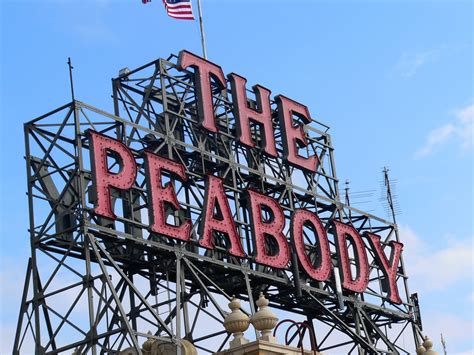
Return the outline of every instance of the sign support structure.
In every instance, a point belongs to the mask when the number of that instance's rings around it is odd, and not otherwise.
[[[284,235],[289,237],[290,218],[296,210],[303,209],[316,214],[326,228],[333,270],[337,264],[337,242],[330,222],[335,219],[353,227],[359,233],[369,232],[379,235],[385,255],[390,255],[390,241],[399,241],[396,224],[347,205],[341,199],[335,165],[334,148],[326,125],[314,120],[303,128],[307,145],[299,149],[299,155],[318,156],[319,165],[316,172],[301,170],[283,161],[283,133],[277,121],[278,103],[270,101],[277,156],[266,154],[261,129],[252,123],[250,129],[256,147],[248,147],[238,142],[234,104],[229,83],[224,87],[211,79],[212,108],[218,133],[211,133],[201,127],[198,95],[195,85],[195,69],[180,69],[176,54],[123,73],[112,81],[114,114],[75,100],[24,125],[31,247],[13,353],[53,354],[74,350],[82,354],[116,353],[131,347],[141,354],[140,345],[149,338],[178,346],[182,340],[190,341],[202,354],[223,351],[230,337],[223,327],[227,304],[234,294],[241,300],[244,313],[252,315],[260,292],[264,292],[272,307],[284,318],[306,320],[313,327],[317,350],[322,352],[410,354],[416,348],[421,332],[417,306],[407,288],[407,275],[402,261],[397,265],[396,280],[401,300],[400,305],[389,302],[387,281],[368,242],[364,240],[370,274],[367,288],[361,293],[338,289],[333,275],[324,281],[317,281],[308,276],[296,258],[280,269],[255,262],[252,222],[245,190],[251,188],[278,202],[285,221]],[[113,219],[94,214],[96,186],[92,169],[90,131],[95,131],[126,146],[133,153],[137,166],[137,173],[130,189],[111,189],[111,203],[117,218]],[[165,204],[165,219],[169,224],[180,225],[189,220],[191,224],[190,240],[186,242],[150,231],[150,201],[147,190],[144,151],[183,164],[187,177],[185,181],[168,172],[162,174],[163,187],[173,185],[180,209]],[[242,258],[229,253],[227,236],[219,231],[213,232],[214,248],[203,248],[199,243],[199,229],[204,208],[206,180],[209,174],[220,179],[245,254]],[[310,261],[316,265],[321,249],[313,229],[304,225],[304,244]],[[109,172],[118,174],[123,163],[111,154],[104,157]],[[271,239],[264,243],[269,253],[279,253]],[[256,108],[259,100],[247,98],[247,107]],[[350,264],[356,267],[352,247],[348,245]],[[263,210],[262,220],[272,220]],[[297,116],[294,124],[302,124]]]

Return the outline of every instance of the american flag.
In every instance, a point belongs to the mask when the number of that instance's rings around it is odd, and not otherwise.
[[[168,15],[173,18],[187,20],[194,20],[192,8],[191,0],[162,0]],[[142,0],[142,3],[145,4],[151,2],[151,0]]]
[[[191,0],[163,0],[167,13],[170,17],[178,19],[187,20],[194,20],[194,16],[193,14]]]
[[[163,0],[167,14],[171,17],[178,19],[190,20],[194,20],[194,16],[193,14],[191,0]],[[142,3],[145,4],[151,2],[151,0],[142,0]]]

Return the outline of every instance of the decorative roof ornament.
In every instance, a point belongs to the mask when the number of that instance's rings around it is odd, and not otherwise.
[[[259,308],[259,310],[252,316],[250,321],[255,328],[257,330],[261,332],[260,340],[262,340],[275,343],[276,341],[275,337],[272,335],[272,331],[278,323],[278,317],[268,308],[269,300],[265,298],[265,297],[261,291],[258,299],[256,303]]]
[[[142,351],[144,355],[151,355],[151,352],[152,346],[155,341],[151,336],[152,335],[151,331],[148,331],[147,334],[149,336],[147,340],[143,343],[142,347]]]
[[[433,344],[433,342],[428,338],[430,337],[426,336],[425,335],[423,344],[418,347],[416,351],[417,355],[438,355],[438,353],[436,351],[432,350]]]
[[[421,345],[417,348],[416,353],[418,355],[422,355],[424,354],[426,350],[424,346],[422,345]]]
[[[428,336],[425,336],[424,340],[423,345],[424,346],[426,350],[424,354],[425,355],[438,355],[438,353],[436,351],[432,350],[433,344],[433,343],[429,338]]]
[[[250,320],[248,316],[240,310],[240,302],[234,295],[231,301],[228,305],[232,312],[225,317],[224,324],[226,331],[234,335],[234,339],[230,343],[230,348],[232,348],[245,344],[250,341],[244,337],[243,334],[248,328],[250,323]]]

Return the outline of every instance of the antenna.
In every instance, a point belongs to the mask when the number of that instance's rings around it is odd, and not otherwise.
[[[347,179],[346,178],[345,185],[345,202],[347,206],[350,206],[349,187],[350,181]],[[351,211],[349,208],[349,218],[351,218]]]
[[[444,355],[447,355],[446,343],[442,333],[441,334],[441,341],[443,348]]]
[[[69,69],[69,75],[70,83],[71,95],[72,101],[75,101],[74,88],[73,77],[72,72],[73,68],[72,64],[71,59],[72,58],[68,57],[68,62],[67,62]]]
[[[371,199],[375,190],[353,191],[352,193],[349,186],[351,181],[347,179],[345,182],[345,189],[344,187],[345,195],[345,203],[348,207],[353,206],[359,209],[359,205],[363,204],[372,203]],[[351,211],[349,208],[349,217],[351,217]]]
[[[396,189],[396,180],[390,180],[388,174],[390,170],[385,166],[383,169],[383,182],[381,183],[382,191],[382,197],[379,199],[383,202],[387,215],[391,216],[394,223],[396,223],[396,215],[400,214],[401,210],[397,200]]]
[[[346,205],[350,206],[349,189],[350,180],[349,182],[348,178],[345,182],[345,201]]]

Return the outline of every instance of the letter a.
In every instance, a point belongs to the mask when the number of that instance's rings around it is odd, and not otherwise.
[[[209,175],[208,174],[206,182],[204,208],[202,216],[202,221],[200,225],[200,231],[201,239],[198,244],[208,249],[213,249],[215,245],[213,235],[214,231],[225,233],[227,236],[231,245],[229,249],[229,253],[235,256],[244,258],[245,256],[231,211],[225,193],[222,179]],[[214,213],[215,209],[218,209],[218,215]]]

